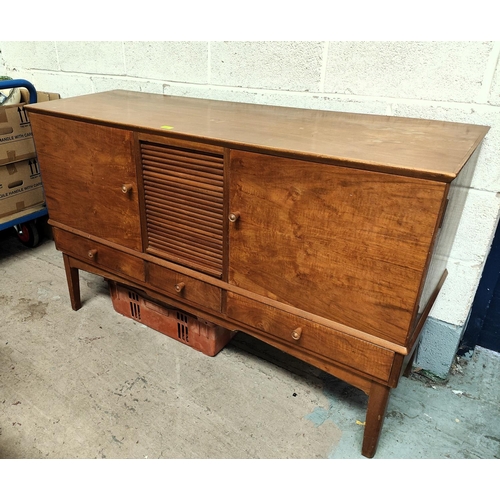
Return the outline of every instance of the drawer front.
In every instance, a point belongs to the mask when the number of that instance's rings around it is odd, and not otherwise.
[[[227,302],[227,315],[240,322],[260,330],[290,344],[307,351],[325,356],[331,360],[353,368],[359,371],[385,381],[389,379],[394,357],[394,352],[371,343],[302,318],[236,294],[228,291]]]
[[[57,249],[78,259],[118,274],[141,281],[145,280],[144,264],[143,260],[120,251],[95,242],[89,239],[72,234],[57,228],[53,228],[54,239],[56,244]]]
[[[217,287],[157,265],[148,262],[148,283],[155,287],[159,288],[167,294],[175,298],[192,303],[217,312],[221,312],[221,290]]]

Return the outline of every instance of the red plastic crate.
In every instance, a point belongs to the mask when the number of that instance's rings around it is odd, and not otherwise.
[[[113,281],[108,281],[112,301],[115,311],[123,315],[164,334],[209,356],[214,356],[223,349],[236,333],[204,320],[197,318],[178,309],[160,305],[148,300],[136,291]]]

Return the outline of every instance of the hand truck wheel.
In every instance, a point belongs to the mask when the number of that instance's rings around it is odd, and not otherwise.
[[[33,221],[29,221],[24,223],[14,226],[17,233],[18,238],[21,242],[24,245],[32,248],[37,246],[40,238],[38,229]]]

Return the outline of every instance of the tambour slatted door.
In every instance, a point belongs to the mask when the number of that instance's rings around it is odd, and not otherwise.
[[[184,148],[142,140],[140,146],[146,213],[147,252],[186,266],[218,277],[222,276],[223,260],[223,202],[224,160],[223,151],[215,152]]]

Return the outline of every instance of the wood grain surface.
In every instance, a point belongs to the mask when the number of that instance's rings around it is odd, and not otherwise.
[[[388,116],[346,113],[178,97],[120,90],[116,90],[25,106],[30,112],[49,113],[161,134],[165,136],[208,142],[222,146],[266,151],[355,166],[362,168],[393,172],[399,170],[402,174],[450,181],[454,178],[488,131],[489,127],[476,125]]]
[[[230,170],[230,212],[240,212],[240,219],[231,226],[229,236],[229,282],[235,285],[327,318],[402,344],[406,341],[431,244],[438,225],[438,220],[447,185],[443,183],[287,159],[232,150]]]
[[[133,137],[132,132],[113,128],[41,115],[32,115],[31,120],[47,203],[53,219],[82,231],[137,250],[142,250],[142,242]],[[131,189],[125,194],[122,189],[124,185],[130,185]]]

